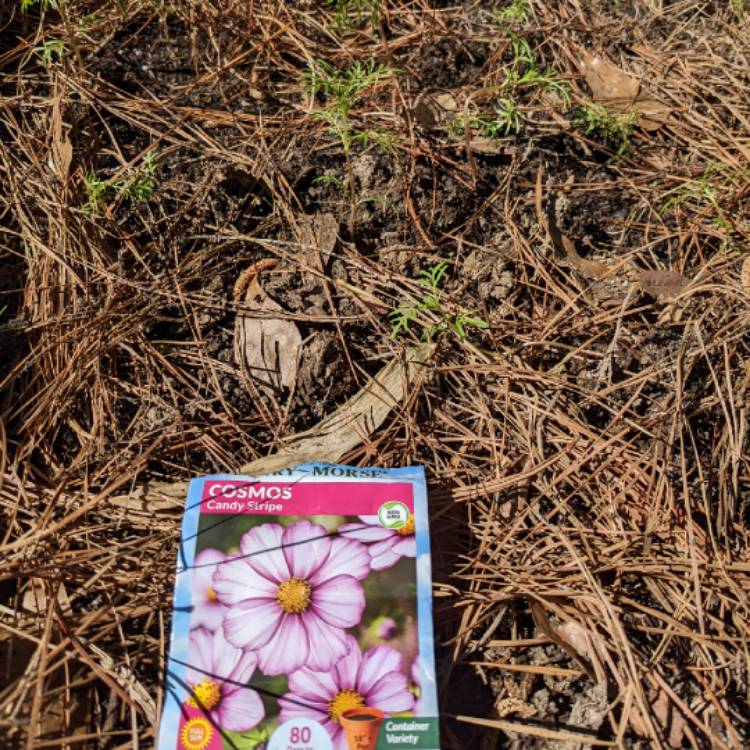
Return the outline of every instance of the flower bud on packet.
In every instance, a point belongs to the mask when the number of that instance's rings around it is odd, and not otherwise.
[[[385,469],[313,463],[262,476],[213,475],[190,481],[178,555],[171,640],[158,750],[439,750],[432,614],[430,545],[425,475],[420,467]]]

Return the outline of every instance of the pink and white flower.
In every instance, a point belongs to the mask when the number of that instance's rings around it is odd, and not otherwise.
[[[414,518],[411,514],[406,524],[398,529],[391,529],[383,527],[378,520],[377,516],[359,516],[361,523],[342,524],[338,530],[344,537],[360,541],[368,545],[368,550],[371,557],[371,566],[373,570],[378,571],[391,567],[402,557],[416,557],[416,548]]]
[[[216,569],[213,585],[219,601],[229,607],[222,626],[227,640],[238,648],[257,650],[260,669],[268,675],[287,674],[303,667],[323,671],[348,654],[349,644],[344,630],[359,624],[365,606],[365,595],[360,582],[370,571],[370,559],[365,546],[357,541],[340,537],[331,538],[322,526],[303,519],[285,528],[273,522],[252,528],[240,541],[241,555]]]
[[[192,628],[203,627],[211,631],[216,630],[221,624],[227,608],[219,602],[213,587],[213,577],[218,565],[226,559],[226,555],[218,550],[208,547],[197,554],[194,561],[192,584],[192,609],[190,623]]]
[[[203,627],[191,630],[189,644],[189,666],[186,672],[186,681],[190,689],[187,702],[190,707],[206,711],[217,725],[226,730],[238,732],[246,731],[254,727],[263,719],[265,712],[261,699],[255,691],[246,686],[256,668],[257,655],[234,647],[225,640],[221,627],[213,633]]]
[[[347,744],[340,722],[341,715],[347,710],[360,707],[377,708],[389,715],[408,711],[413,707],[414,698],[409,690],[407,677],[402,671],[402,658],[398,651],[388,646],[378,646],[363,653],[353,637],[347,636],[349,654],[329,671],[321,672],[306,668],[296,671],[289,675],[289,693],[278,700],[281,710],[279,717],[281,722],[300,717],[313,719],[324,726],[332,738],[335,750],[347,750]]]

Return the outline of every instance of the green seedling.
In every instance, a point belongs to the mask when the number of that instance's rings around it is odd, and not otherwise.
[[[508,31],[509,44],[512,57],[510,68],[516,75],[522,68],[535,69],[537,65],[536,55],[532,49],[529,40],[513,31]]]
[[[543,74],[534,65],[526,68],[523,73],[518,74],[516,67],[506,79],[503,85],[508,88],[537,87],[546,90],[556,92],[562,101],[564,110],[568,110],[571,103],[570,87],[566,83],[556,76],[555,72],[548,68]]]
[[[469,328],[487,329],[488,324],[484,319],[477,317],[477,310],[467,309],[462,309],[454,318],[450,326],[459,338],[464,338],[468,333]]]
[[[38,5],[43,12],[45,12],[51,9],[58,9],[60,0],[20,0],[20,7],[22,12],[27,12],[33,7]]]
[[[494,21],[501,31],[507,32],[511,25],[516,24],[520,25],[527,22],[529,15],[529,7],[526,0],[514,0],[511,4],[502,8],[496,9],[494,13]]]
[[[351,117],[352,110],[364,97],[365,93],[385,82],[395,72],[371,58],[367,63],[358,61],[346,69],[338,69],[328,63],[319,61],[302,74],[303,88],[313,98],[319,95],[326,100],[325,108],[312,112],[312,117],[327,123],[329,132],[340,140],[345,154],[348,174],[347,185],[350,201],[349,227],[353,234],[356,214],[355,187],[355,178],[350,154],[352,145],[356,142],[367,147],[372,141],[383,151],[393,153],[397,147],[397,137],[387,131],[374,129],[356,129]]]
[[[41,62],[44,67],[49,67],[54,61],[55,55],[59,61],[63,58],[66,47],[64,40],[55,39],[45,40],[42,45],[34,48],[34,52],[40,57]]]
[[[302,74],[305,90],[312,97],[320,94],[331,102],[329,107],[338,113],[341,118],[348,118],[353,107],[363,96],[366,91],[373,88],[387,80],[394,73],[391,69],[378,63],[372,58],[365,63],[358,61],[348,68],[341,70],[326,62],[320,61]]]
[[[463,339],[471,328],[488,328],[487,322],[477,316],[475,310],[461,308],[454,315],[444,308],[444,292],[440,287],[444,275],[448,267],[447,261],[441,261],[435,265],[421,271],[419,275],[419,284],[424,290],[422,294],[408,303],[395,308],[389,315],[392,327],[390,338],[395,339],[399,334],[408,332],[410,324],[417,321],[427,313],[434,319],[423,328],[422,339],[427,340],[444,337],[452,333]]]
[[[339,31],[344,31],[361,27],[364,23],[369,22],[372,28],[376,27],[380,15],[379,0],[325,0],[326,5],[335,11],[330,26]]]
[[[500,135],[519,134],[522,128],[522,117],[515,97],[511,94],[507,94],[506,96],[499,98],[495,112],[496,116],[492,124],[493,127],[486,130],[486,136],[498,138]]]
[[[383,204],[390,209],[398,216],[399,212],[398,206],[394,202],[394,201],[386,196],[372,195],[374,196],[368,196],[359,200],[357,205],[374,204]]]
[[[721,205],[721,194],[737,179],[746,180],[750,179],[750,168],[736,170],[721,162],[711,162],[698,177],[690,181],[685,185],[671,192],[673,193],[662,205],[661,209],[662,213],[674,208],[687,204],[698,207],[708,205],[714,208],[717,214],[713,224],[720,228],[729,228],[730,224],[727,220]]]
[[[329,124],[329,131],[341,140],[345,153],[349,154],[352,144],[357,140],[366,144],[372,139],[382,148],[387,150],[395,147],[395,135],[385,135],[386,131],[367,130],[356,132],[351,121],[351,112],[354,107],[363,97],[365,93],[386,81],[394,73],[391,69],[375,62],[372,58],[366,63],[358,61],[348,68],[343,70],[338,69],[328,63],[320,61],[302,75],[305,92],[312,97],[320,95],[326,99],[326,108],[311,113],[313,117]]]
[[[133,202],[144,203],[150,200],[157,186],[156,169],[156,154],[148,151],[143,158],[142,164],[128,176],[112,180],[104,180],[94,173],[87,173],[84,177],[84,188],[88,199],[82,208],[85,213],[92,214],[99,213],[105,202],[116,200],[125,200]]]
[[[394,132],[383,129],[370,129],[359,132],[354,136],[353,141],[358,142],[366,149],[372,143],[377,147],[380,152],[395,155],[399,149],[399,141],[398,136]]]
[[[312,184],[315,185],[330,185],[338,189],[343,191],[344,187],[344,183],[337,177],[333,175],[322,175],[313,179]]]
[[[502,91],[511,91],[522,87],[530,88],[534,87],[545,90],[553,90],[562,98],[565,110],[570,107],[570,90],[567,84],[557,76],[555,72],[549,68],[543,72],[539,68],[538,60],[527,39],[512,31],[508,31],[512,59],[500,87]]]
[[[518,101],[518,92],[525,87],[535,86],[549,90],[553,90],[560,96],[565,109],[569,109],[571,101],[570,90],[566,83],[554,77],[553,72],[540,73],[535,67],[528,68],[521,73],[517,67],[511,67],[500,87],[501,94],[496,101],[494,116],[486,115],[474,115],[465,122],[465,118],[458,117],[453,119],[450,126],[450,133],[455,136],[463,135],[467,126],[487,138],[497,139],[522,132],[524,120]]]
[[[107,20],[102,16],[93,13],[78,19],[77,23],[78,33],[86,33],[99,23]]]
[[[627,152],[630,146],[630,139],[638,119],[638,114],[635,110],[620,113],[612,112],[600,103],[589,102],[578,110],[573,118],[573,124],[580,126],[586,135],[598,135],[616,144],[616,154],[620,156]]]
[[[716,184],[716,176],[721,174],[727,168],[724,164],[715,162],[708,165],[699,176],[682,187],[677,189],[674,194],[663,203],[662,208],[663,212],[675,207],[688,203],[696,205],[709,204],[720,210],[718,199],[719,185]]]
[[[521,133],[522,125],[522,117],[516,100],[511,93],[498,99],[494,116],[482,114],[468,117],[468,126],[471,131],[478,133],[484,138],[499,139],[508,135]],[[455,136],[463,136],[466,130],[465,118],[457,117],[451,122],[450,129],[451,134]]]
[[[527,22],[529,17],[529,7],[526,0],[515,0],[509,5],[494,12],[494,22],[507,41],[511,59],[504,73],[503,79],[498,88],[499,92],[494,115],[474,115],[466,121],[459,118],[454,119],[451,128],[454,135],[463,133],[468,126],[488,138],[498,138],[520,133],[523,127],[524,120],[519,102],[519,96],[524,89],[550,90],[556,92],[561,99],[565,110],[570,107],[571,99],[569,86],[550,69],[541,72],[537,58],[528,39],[514,27],[520,26]]]
[[[371,129],[355,131],[350,119],[341,116],[341,112],[334,109],[327,109],[314,112],[312,117],[327,123],[329,132],[341,141],[344,151],[348,155],[353,144],[358,143],[366,148],[372,143],[383,153],[395,154],[398,150],[399,141],[397,135],[390,131],[379,129]]]
[[[100,179],[95,173],[86,173],[84,176],[84,187],[87,197],[87,201],[82,208],[85,213],[90,214],[98,213],[106,200],[110,199],[112,192],[110,184],[105,180]]]
[[[130,178],[118,181],[114,185],[118,197],[137,202],[144,203],[150,200],[157,185],[156,176],[156,154],[153,152],[147,152],[144,156],[143,161],[139,169]]]
[[[418,298],[407,304],[395,308],[390,314],[392,329],[390,338],[395,339],[401,332],[408,332],[410,323],[417,320],[421,313],[441,310],[443,292],[440,288],[441,281],[448,267],[447,261],[440,261],[439,263],[421,271],[419,281],[420,286],[424,288],[423,294]]]
[[[325,109],[312,112],[312,118],[328,123],[328,132],[338,138],[341,142],[345,153],[349,154],[353,141],[354,135],[350,121],[348,117],[344,118],[339,111],[332,109]]]

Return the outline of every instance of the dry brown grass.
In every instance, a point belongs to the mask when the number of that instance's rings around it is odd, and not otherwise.
[[[421,127],[409,110],[420,91],[450,92],[459,105],[492,114],[492,93],[509,65],[509,45],[485,6],[382,2],[379,22],[345,34],[330,27],[332,12],[307,2],[67,2],[60,13],[23,13],[11,2],[0,11],[0,263],[2,362],[0,370],[0,732],[2,747],[151,748],[161,705],[174,559],[181,512],[179,503],[109,502],[145,483],[229,470],[274,450],[288,436],[315,423],[422,332],[419,324],[394,341],[382,311],[418,296],[417,271],[443,258],[450,262],[444,310],[475,308],[490,327],[440,339],[435,355],[384,427],[345,459],[360,465],[425,464],[430,478],[445,747],[578,747],[588,738],[621,747],[743,748],[749,744],[750,585],[748,391],[750,384],[750,297],[739,273],[750,246],[750,24],[737,18],[743,2],[532,2],[522,32],[542,62],[570,84],[574,109],[590,96],[579,68],[581,48],[607,52],[611,61],[637,76],[671,109],[670,121],[652,133],[636,128],[625,156],[615,159],[600,138],[573,126],[560,101],[532,87],[517,94],[526,125],[488,156],[473,146],[474,133],[455,140]],[[277,257],[276,297],[313,338],[326,336],[336,356],[293,397],[265,398],[230,357],[234,282],[250,262]],[[341,67],[372,57],[399,72],[362,98],[352,114],[357,127],[392,131],[399,140],[397,156],[356,145],[348,156],[311,112],[299,75],[315,59]],[[84,212],[86,174],[111,179],[134,174],[149,149],[158,152],[158,186],[146,204],[110,197],[94,215]],[[563,231],[607,267],[602,280],[578,272],[551,244],[544,215],[553,187],[562,198]],[[302,245],[304,214],[333,212],[340,227],[333,268],[312,266]],[[675,302],[641,295],[631,274],[644,269],[676,270],[693,281]],[[44,68],[35,49],[50,39],[67,40],[63,60]],[[326,174],[340,178],[345,190],[312,181]]]

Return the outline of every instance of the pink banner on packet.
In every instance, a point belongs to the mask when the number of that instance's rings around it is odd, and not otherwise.
[[[345,482],[259,482],[236,480],[212,480],[204,482],[202,495],[201,512],[212,514],[235,514],[250,513],[256,515],[376,515],[381,505],[386,502],[397,501],[404,503],[413,515],[414,509],[411,483]]]

